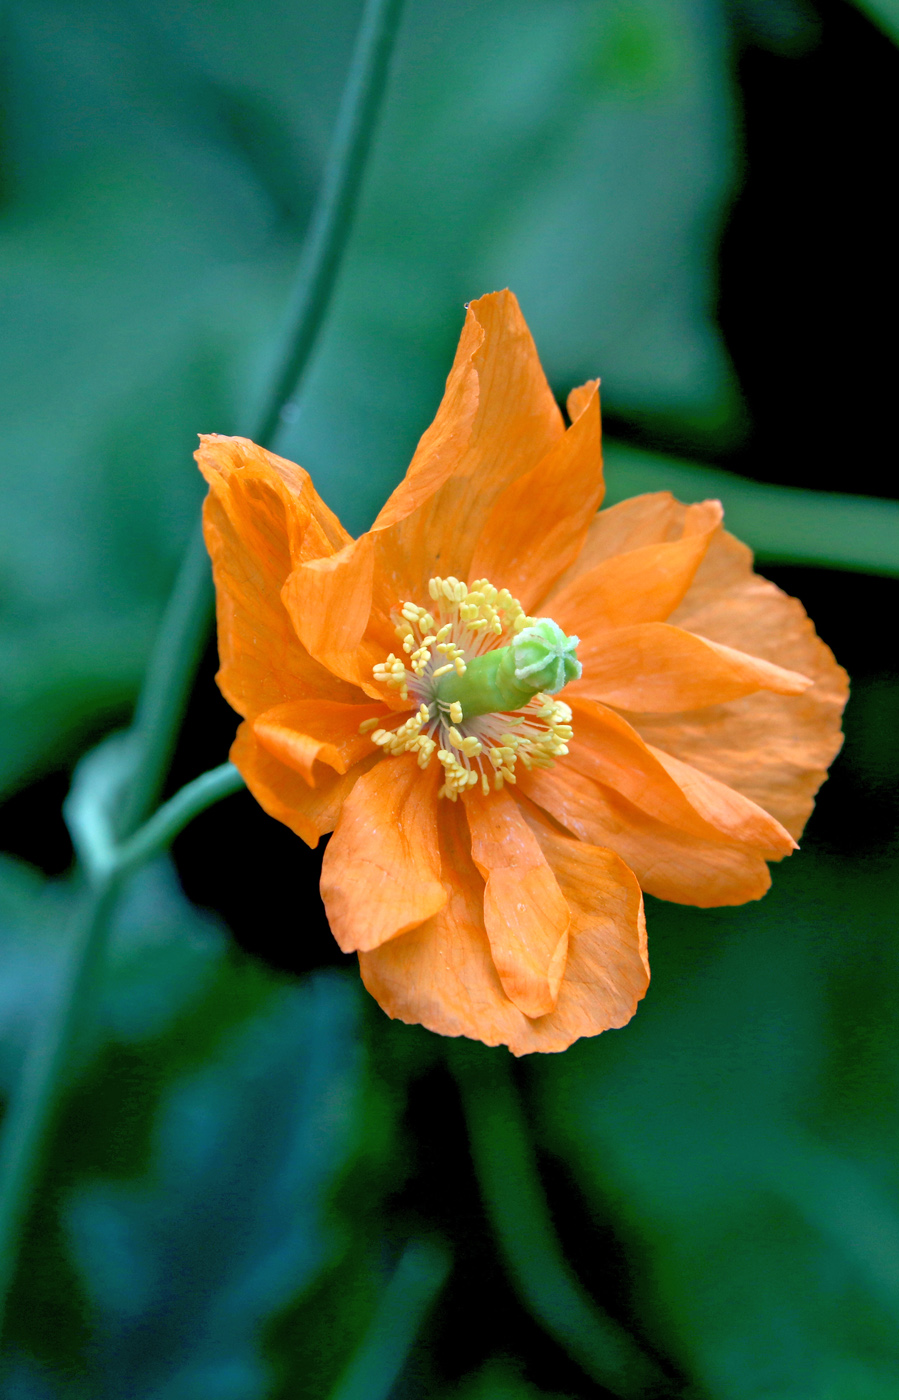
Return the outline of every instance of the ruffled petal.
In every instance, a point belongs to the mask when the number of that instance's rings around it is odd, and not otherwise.
[[[573,839],[552,829],[537,813],[525,811],[525,815],[556,877],[571,912],[568,962],[555,1013],[544,1020],[552,1023],[551,1034],[568,1042],[627,1024],[649,984],[649,964],[642,894],[635,875],[614,851]]]
[[[450,1036],[463,1035],[489,1045],[508,1044],[528,1021],[505,995],[493,962],[483,920],[484,882],[471,859],[469,833],[462,804],[443,801],[439,810],[442,857],[442,875],[448,902],[427,923],[368,952],[359,952],[359,965],[364,984],[389,1016]]]
[[[557,582],[547,599],[547,607],[555,595],[583,574],[610,558],[647,546],[680,540],[684,533],[684,509],[670,492],[657,492],[631,498],[598,512],[591,521],[581,553],[571,566]]]
[[[412,754],[382,760],[359,779],[345,803],[322,863],[321,892],[333,935],[343,951],[369,950],[423,923],[445,904],[447,897],[442,880],[437,828],[437,764],[423,773]]]
[[[444,400],[431,429],[424,435],[404,480],[386,504],[371,530],[343,552],[332,568],[302,569],[286,594],[298,633],[311,653],[318,656],[320,647],[327,646],[328,664],[344,675],[363,676],[373,656],[381,656],[395,644],[392,613],[407,599],[427,602],[427,580],[435,574],[468,577],[478,528],[505,487],[536,465],[564,435],[564,425],[515,297],[507,290],[472,301]],[[350,652],[367,640],[362,661],[339,661],[319,618],[336,614],[350,599],[351,620],[341,624],[340,647]],[[315,609],[307,608],[308,573],[314,573]]]
[[[476,788],[464,798],[472,839],[472,858],[485,881],[484,922],[494,962],[506,995],[528,1017],[539,1017],[551,1011],[556,1003],[567,956],[570,912],[556,879],[514,799],[504,789],[485,797]]]
[[[583,676],[566,689],[566,695],[586,696],[629,711],[662,713],[698,708],[735,699],[764,688],[782,695],[799,695],[812,684],[810,678],[666,623],[647,622],[596,633],[583,640],[577,652],[583,666]]]
[[[683,786],[672,776],[659,754],[653,753],[636,730],[625,718],[595,702],[576,699],[572,702],[574,735],[569,742],[569,757],[557,767],[560,772],[574,770],[619,793],[648,815],[667,825],[704,840],[734,839],[730,828],[722,830],[709,820],[710,805],[699,811]],[[767,836],[762,849],[768,849]]]
[[[765,691],[707,709],[700,714],[634,715],[634,724],[650,743],[748,796],[775,817],[797,840],[811,811],[817,791],[842,743],[841,717],[848,693],[848,679],[827,646],[819,639],[799,600],[789,597],[769,581],[753,573],[751,551],[723,531],[714,540],[692,586],[672,621],[715,641],[734,646],[778,664],[793,667],[813,679],[813,685],[800,696],[785,697]]]
[[[520,790],[580,840],[614,850],[633,872],[643,890],[659,898],[699,907],[738,905],[761,897],[770,886],[770,871],[761,853],[709,831],[705,837],[659,821],[613,790],[562,764],[548,770],[536,770],[520,778]]]
[[[610,852],[598,852],[559,837],[550,858],[558,866],[559,879],[572,910],[568,959],[554,1012],[530,1019],[504,994],[491,954],[483,917],[484,883],[472,862],[461,804],[443,803],[440,818],[443,853],[443,876],[449,896],[447,903],[427,924],[358,956],[364,984],[389,1016],[450,1036],[463,1035],[490,1045],[506,1044],[514,1054],[562,1051],[580,1036],[594,1034],[627,1021],[648,981],[641,896],[634,878]]]
[[[202,438],[196,458],[210,488],[204,507],[204,534],[212,561],[216,590],[220,669],[217,681],[230,705],[246,718],[294,698],[319,696],[348,703],[358,696],[317,661],[301,646],[279,594],[297,559],[332,553],[350,538],[318,497],[306,472],[244,439],[210,435]]]
[[[376,752],[355,765],[344,774],[332,773],[322,776],[313,788],[299,772],[273,755],[257,738],[249,722],[240,725],[229,755],[258,803],[271,816],[286,825],[310,847],[316,847],[321,836],[333,831],[344,803],[358,780],[382,756]]]
[[[487,517],[478,536],[469,572],[471,579],[485,577],[508,589],[529,613],[561,573],[568,568],[581,549],[588,528],[603,495],[599,397],[595,380],[592,389],[572,426],[541,461],[503,490]]]
[[[652,746],[647,746],[682,790],[693,808],[714,828],[730,838],[757,850],[769,860],[780,860],[797,848],[795,841],[776,819],[747,797],[688,764]]]
[[[322,775],[315,765],[321,762],[341,774],[373,752],[370,734],[360,734],[359,725],[370,718],[388,717],[390,712],[380,705],[350,705],[324,700],[300,700],[274,707],[264,712],[253,721],[253,730],[260,743],[276,758],[299,773],[313,787]]]
[[[645,622],[664,621],[682,601],[721,521],[724,512],[718,501],[703,502],[703,517],[699,517],[699,507],[690,522],[692,529],[679,540],[647,545],[614,556],[581,573],[559,592],[554,593],[550,605],[553,617],[567,633],[578,635],[586,644],[595,633],[611,628]]]

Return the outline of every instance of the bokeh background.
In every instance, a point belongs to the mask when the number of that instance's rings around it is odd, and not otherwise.
[[[899,814],[899,581],[849,567],[832,542],[857,518],[829,498],[827,521],[800,498],[728,483],[713,468],[772,486],[895,497],[895,147],[899,98],[899,11],[883,0],[408,0],[387,103],[336,298],[303,394],[279,438],[352,530],[366,528],[437,405],[467,299],[505,284],[517,292],[556,391],[602,374],[610,499],[670,484],[683,496],[723,495],[771,578],[801,598],[854,680],[844,746],[802,845],[760,905],[702,912],[647,901],[654,982],[632,1025],[557,1055],[511,1064],[505,1052],[458,1048],[381,1015],[330,938],[316,888],[320,860],[240,793],[207,812],[133,882],[120,910],[97,1028],[73,1069],[27,1233],[0,1362],[0,1394],[7,1400],[316,1400],[333,1395],[365,1336],[396,1337],[396,1400],[579,1400],[607,1394],[532,1282],[577,1276],[609,1336],[627,1331],[679,1393],[703,1400],[894,1400],[899,1394],[899,950],[896,933]],[[261,392],[325,154],[360,12],[355,0],[9,0],[2,13],[0,228],[2,455],[0,494],[0,1019],[0,1092],[15,1084],[30,1033],[55,994],[73,898],[62,804],[77,757],[130,715],[157,621],[202,498],[191,456],[198,432],[244,430]],[[169,790],[225,758],[236,720],[216,692],[210,641],[176,757]],[[545,1207],[568,1263],[533,1222]]]

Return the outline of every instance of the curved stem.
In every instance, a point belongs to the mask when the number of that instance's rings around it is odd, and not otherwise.
[[[302,256],[298,288],[293,300],[291,328],[275,370],[257,436],[263,442],[270,440],[278,425],[284,401],[294,392],[314,348],[346,243],[388,71],[402,0],[367,0],[334,134],[331,152]],[[54,1111],[64,1073],[90,1009],[103,963],[110,916],[124,876],[115,861],[92,885],[87,894],[67,975],[45,1029],[33,1036],[24,1072],[6,1121],[0,1151],[0,1336],[6,1296],[15,1274],[21,1231],[34,1187],[40,1155]],[[212,597],[208,563],[199,527],[192,537],[162,623],[136,713],[134,761],[115,821],[118,838],[131,836],[158,799],[210,617]],[[155,848],[145,832],[136,834],[129,870]]]
[[[434,1243],[413,1241],[406,1248],[382,1295],[366,1335],[331,1395],[330,1400],[388,1400],[426,1314],[446,1280],[451,1265],[446,1250]]]
[[[461,1094],[472,1157],[483,1201],[512,1281],[524,1305],[586,1373],[615,1396],[632,1398],[671,1394],[671,1385],[655,1361],[641,1350],[634,1338],[587,1295],[568,1264],[552,1223],[533,1154],[521,1105],[503,1052],[455,1042],[447,1047],[449,1061]]]
[[[129,836],[146,817],[157,801],[168,768],[210,622],[213,599],[209,562],[199,522],[192,533],[155,641],[133,724],[136,746],[134,767],[126,789],[116,825],[119,836]]]
[[[135,868],[168,847],[176,835],[198,815],[212,805],[244,787],[244,780],[233,764],[227,762],[197,778],[183,787],[167,802],[127,841],[117,848],[115,859],[117,873],[121,875]]]
[[[18,1240],[27,1214],[40,1157],[59,1091],[75,1051],[85,1020],[84,1011],[91,1006],[105,950],[107,925],[120,889],[120,881],[114,876],[91,888],[77,914],[70,955],[55,1004],[48,1011],[45,1024],[36,1026],[20,1082],[4,1122],[0,1164],[0,1322],[2,1328],[3,1307],[16,1270]]]
[[[358,197],[385,88],[403,0],[367,0],[319,196],[306,239],[290,307],[284,353],[269,396],[253,438],[266,445],[273,440],[282,421],[283,408],[296,396],[327,309],[354,217]]]

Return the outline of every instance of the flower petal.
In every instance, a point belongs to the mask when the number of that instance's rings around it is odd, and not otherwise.
[[[513,798],[504,789],[484,797],[479,790],[470,791],[465,800],[472,840],[472,859],[486,882],[484,897],[484,920],[493,959],[506,995],[529,1017],[543,1016],[555,1007],[567,956],[570,911],[546,859]]]
[[[494,504],[480,531],[469,570],[471,579],[485,577],[506,588],[530,611],[579,553],[589,525],[599,505],[603,490],[599,399],[595,386],[572,426],[531,470],[507,485]]]
[[[471,860],[469,833],[462,804],[441,802],[438,811],[442,859],[442,875],[448,902],[424,925],[358,956],[363,983],[389,1016],[450,1036],[464,1035],[491,1045],[507,1043],[528,1021],[504,994],[492,959],[483,920],[484,882]]]
[[[670,492],[656,492],[628,499],[598,512],[590,524],[581,553],[572,565],[559,580],[548,597],[547,602],[579,576],[614,556],[650,545],[680,540],[684,533],[684,512],[686,508],[680,505]]]
[[[325,700],[302,700],[288,702],[265,711],[253,721],[254,733],[264,747],[283,763],[299,772],[312,787],[317,783],[316,762],[324,763],[341,774],[373,752],[370,734],[360,734],[359,727],[366,719],[390,715],[383,705],[351,705]]]
[[[578,652],[584,675],[565,690],[567,695],[587,696],[630,711],[659,713],[691,709],[724,702],[764,689],[784,695],[799,695],[813,683],[807,677],[666,623],[646,622],[597,633],[583,640]]]
[[[412,754],[383,759],[361,777],[346,800],[322,863],[321,892],[333,935],[343,951],[368,950],[428,920],[448,899],[442,882],[437,830],[437,765],[423,772]]]
[[[794,666],[813,679],[814,685],[797,698],[762,692],[695,713],[635,717],[635,724],[649,742],[745,794],[775,816],[797,840],[813,806],[814,797],[842,741],[840,719],[848,692],[847,676],[816,633],[800,602],[784,594],[775,584],[753,573],[751,551],[724,531],[713,542],[689,592],[672,620],[717,642],[739,647],[772,662]]]
[[[491,294],[471,303],[446,393],[434,424],[423,437],[404,480],[385,505],[371,531],[344,551],[331,569],[302,569],[287,592],[296,630],[313,656],[325,655],[341,675],[361,676],[373,656],[394,644],[392,613],[406,598],[427,602],[427,580],[436,573],[467,578],[479,525],[505,486],[534,467],[564,434],[564,424],[514,295],[507,291]],[[359,663],[338,662],[321,616],[336,616],[349,599],[353,617],[341,625],[340,648],[352,652],[368,634],[369,646]],[[316,572],[314,609],[306,605],[309,572]],[[369,548],[374,551],[371,567],[363,556]],[[360,622],[370,603],[367,627]]]
[[[228,702],[241,714],[249,717],[280,703],[303,696],[320,696],[351,702],[355,692],[334,677],[300,645],[279,593],[297,558],[332,552],[350,538],[317,496],[305,471],[241,438],[203,436],[196,458],[210,488],[204,507],[204,530],[216,584],[219,652],[222,665],[217,680]]]
[[[651,544],[616,555],[581,573],[559,592],[554,593],[551,602],[552,616],[566,632],[576,634],[588,643],[594,633],[614,627],[643,622],[664,621],[682,601],[721,521],[724,512],[718,501],[703,502],[703,518],[691,517],[691,531],[678,541]]]
[[[769,860],[779,860],[797,848],[796,842],[777,820],[750,799],[692,766],[652,746],[647,746],[682,790],[695,810],[714,828],[735,840],[756,849]]]
[[[483,882],[472,862],[461,804],[442,803],[440,815],[444,877],[449,901],[429,922],[358,957],[364,985],[390,1016],[451,1036],[464,1035],[491,1045],[506,1044],[515,1055],[565,1050],[578,1036],[594,1034],[626,1020],[646,986],[645,940],[640,893],[632,874],[610,853],[579,846],[574,868],[570,862],[572,854],[563,837],[558,849],[560,880],[573,905],[568,959],[555,1010],[534,1020],[526,1016],[505,995],[492,959],[483,918]]]
[[[285,824],[309,846],[315,848],[321,836],[334,829],[344,803],[358,780],[382,755],[376,753],[356,764],[345,774],[332,773],[320,779],[314,789],[297,771],[274,756],[257,738],[249,722],[239,726],[229,757],[241,773],[255,799],[269,815]]]
[[[651,751],[634,727],[622,716],[595,702],[575,698],[572,703],[574,734],[568,745],[569,755],[560,771],[576,770],[595,781],[620,793],[637,807],[657,820],[704,840],[728,839],[731,833],[717,829],[693,804],[681,785],[668,771],[658,755]]]
[[[519,785],[522,792],[580,840],[613,850],[622,858],[647,893],[669,901],[701,907],[741,904],[761,897],[770,886],[770,873],[764,858],[757,852],[723,838],[704,838],[657,820],[614,791],[565,765],[546,770],[535,770],[521,778]]]
[[[614,851],[573,839],[556,831],[534,811],[524,812],[556,877],[570,910],[569,953],[564,980],[554,1014],[544,1020],[552,1023],[551,1034],[569,1041],[627,1024],[650,983],[642,893],[635,875]]]

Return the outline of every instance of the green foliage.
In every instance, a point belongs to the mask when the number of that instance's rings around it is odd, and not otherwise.
[[[372,1192],[384,1147],[367,1141],[364,1106],[365,1059],[358,1022],[356,984],[337,975],[321,975],[301,985],[273,975],[229,952],[220,930],[185,901],[165,860],[136,876],[116,923],[97,1038],[86,1051],[52,1147],[53,1174],[34,1218],[21,1268],[1,1394],[55,1396],[113,1394],[240,1399],[271,1394],[290,1338],[291,1369],[304,1358],[311,1396],[342,1370],[371,1316],[389,1259],[372,1231],[378,1193],[353,1212],[334,1204],[334,1190],[352,1174]],[[7,970],[3,1007],[4,1081],[13,1079],[24,1040],[39,1024],[54,991],[72,898],[65,885],[45,882],[19,863],[6,861],[0,871],[3,954]],[[342,1284],[337,1330],[343,1346],[329,1357],[317,1333],[298,1342],[290,1314],[314,1291],[319,1299],[333,1277]]]
[[[559,1060],[537,1066],[545,1147],[566,1160],[597,1219],[613,1222],[627,1250],[643,1261],[631,1306],[656,1336],[661,1336],[707,1395],[724,1400],[880,1397],[899,1389],[899,1191],[896,1101],[899,1079],[893,992],[898,974],[894,826],[881,849],[850,860],[810,846],[776,872],[774,888],[761,904],[738,910],[697,911],[648,901],[653,983],[645,1004],[627,1031],[580,1044]]]
[[[18,0],[5,13],[0,285],[15,327],[0,349],[6,444],[0,487],[0,791],[74,756],[127,712],[202,488],[189,458],[197,430],[242,431],[251,421],[332,126],[358,5],[295,3]],[[486,1075],[477,1086],[497,1154],[481,1195],[496,1238],[515,1233],[515,1202],[538,1202],[505,1255],[511,1286],[558,1343],[591,1289],[649,1353],[708,1400],[891,1400],[899,1391],[895,825],[899,764],[896,681],[883,675],[855,689],[843,765],[854,792],[879,818],[839,855],[814,842],[776,874],[774,893],[751,909],[700,912],[649,903],[654,986],[631,1027],[520,1070],[526,1112],[509,1128]],[[312,1400],[379,1382],[409,1400],[556,1400],[597,1391],[586,1371],[540,1385],[491,1341],[461,1380],[403,1363],[419,1326],[428,1345],[447,1347],[428,1308],[447,1268],[439,1211],[403,1201],[428,1145],[412,1140],[408,1106],[424,1084],[454,1108],[437,1038],[373,1017],[364,1030],[356,975],[319,973],[301,984],[237,953],[223,928],[188,904],[164,859],[136,875],[117,918],[94,1036],[78,1052],[25,1245],[0,1377],[2,1400]],[[332,320],[280,449],[302,461],[352,529],[366,525],[400,475],[439,398],[466,300],[501,284],[517,290],[558,393],[601,371],[605,407],[636,424],[665,422],[707,450],[740,434],[740,401],[713,317],[715,237],[736,178],[727,9],[717,0],[410,0],[393,88]],[[733,528],[767,557],[897,573],[895,509],[761,485],[617,445],[607,453],[610,501],[643,489],[723,497]],[[0,864],[0,1088],[8,1093],[58,988],[75,903],[73,887],[6,858]],[[785,52],[806,33],[800,6],[744,2],[741,8]],[[508,1182],[509,1145],[530,1154],[528,1124],[536,1128],[549,1198],[545,1212],[529,1158]],[[611,1298],[604,1244],[622,1251],[632,1267]],[[584,1238],[554,1241],[552,1221],[581,1211]],[[863,7],[893,33],[893,0],[865,0]]]
[[[330,5],[324,27],[313,3],[220,6],[18,2],[6,8],[4,202],[0,208],[0,287],[11,329],[0,350],[6,448],[0,491],[0,663],[0,792],[69,757],[124,714],[136,690],[159,611],[202,493],[190,456],[199,431],[247,430],[330,134],[358,10],[349,0]],[[515,287],[559,391],[602,371],[609,405],[623,411],[675,416],[698,431],[723,431],[737,411],[727,363],[710,319],[712,238],[733,180],[725,31],[715,0],[535,3],[417,0],[409,6],[389,101],[339,295],[300,415],[282,446],[305,464],[352,529],[365,527],[399,477],[439,398],[466,300],[499,285]]]

